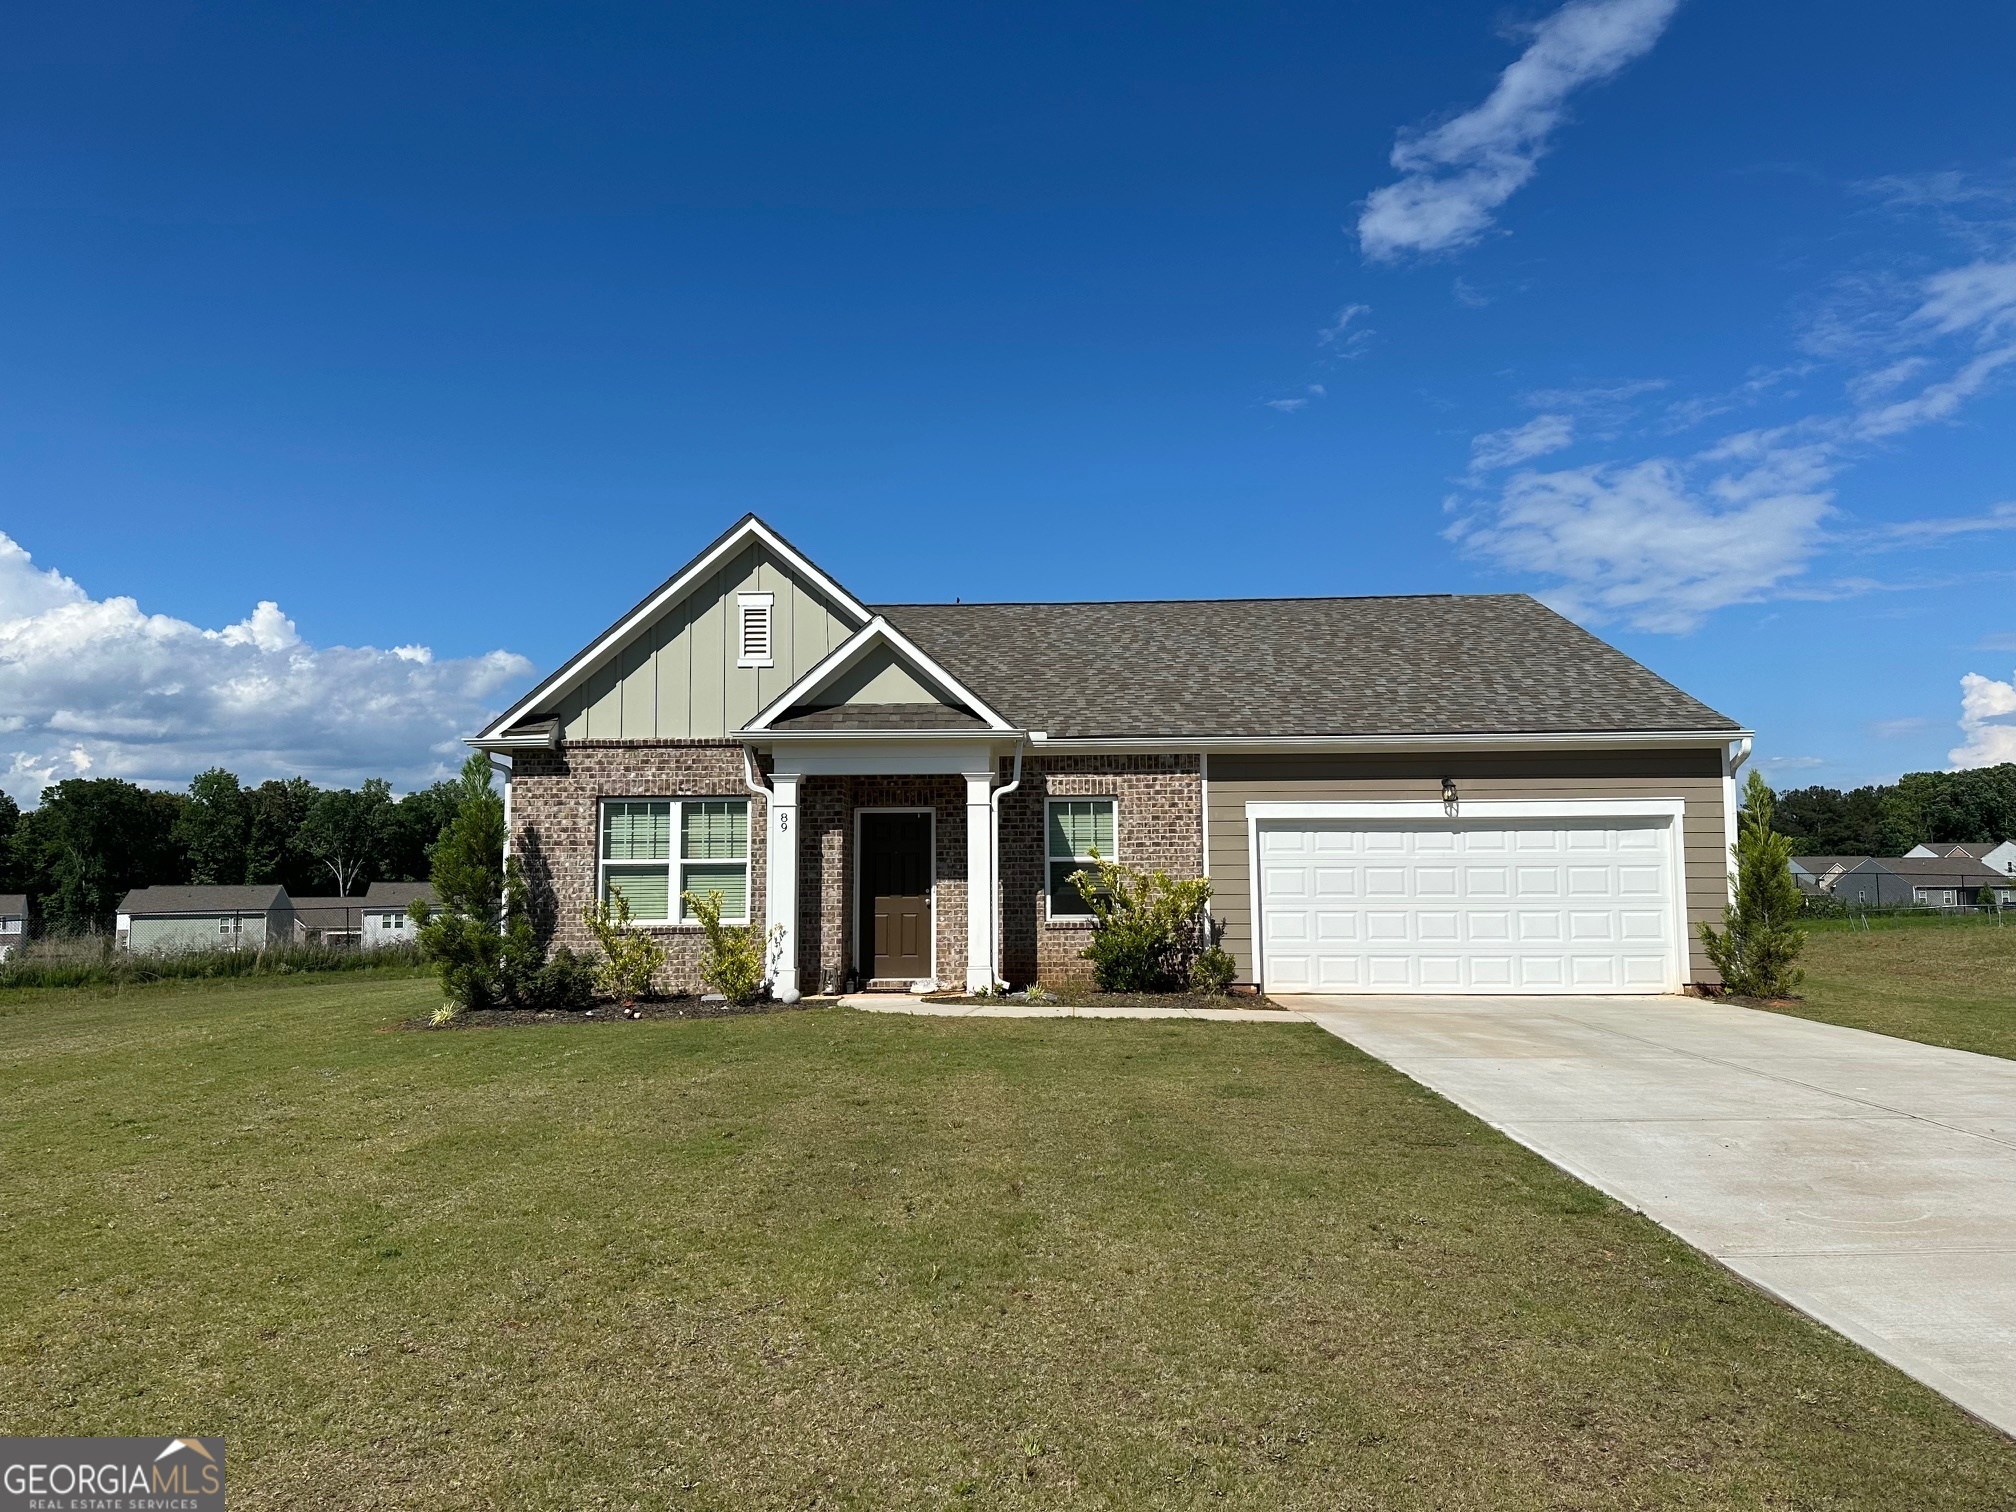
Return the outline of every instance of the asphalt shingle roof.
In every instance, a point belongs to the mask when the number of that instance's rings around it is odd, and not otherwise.
[[[118,907],[119,913],[144,916],[178,914],[245,913],[265,912],[288,903],[284,889],[277,884],[244,886],[224,885],[159,886],[129,891]]]
[[[393,907],[404,909],[414,901],[425,900],[431,905],[436,901],[434,890],[430,882],[390,882],[380,881],[372,883],[361,901],[365,907],[381,911]]]
[[[964,729],[983,730],[989,728],[985,721],[963,708],[934,703],[930,704],[861,704],[794,708],[772,721],[771,730],[780,733],[791,731],[873,730],[904,731]]]
[[[1275,736],[1301,735],[1735,731],[1738,725],[1527,595],[1501,595],[1068,603],[912,604],[874,607],[1012,724],[1058,737]]]

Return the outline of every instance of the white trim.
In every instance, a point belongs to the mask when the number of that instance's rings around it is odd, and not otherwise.
[[[556,718],[535,723],[524,730],[497,736],[480,735],[464,737],[463,744],[495,754],[521,749],[555,749],[560,744],[560,721]]]
[[[1091,913],[1059,915],[1054,912],[1049,868],[1058,859],[1077,861],[1079,857],[1053,858],[1048,850],[1049,836],[1048,820],[1050,807],[1060,803],[1099,801],[1110,803],[1113,809],[1113,836],[1114,856],[1101,858],[1114,862],[1120,859],[1121,845],[1120,805],[1118,794],[1077,794],[1045,795],[1042,816],[1042,837],[1041,846],[1043,869],[1045,923],[1082,924],[1096,917]]]
[[[731,528],[712,546],[646,598],[584,650],[568,661],[470,740],[471,744],[494,740],[545,702],[565,696],[592,674],[636,632],[754,538],[858,624],[871,618],[868,609],[786,542],[752,513]]]
[[[848,639],[745,724],[740,734],[746,736],[770,732],[771,722],[849,666],[878,641],[891,646],[921,672],[975,712],[996,732],[1015,733],[1014,728],[886,619],[877,614]],[[905,732],[876,732],[884,737]]]
[[[688,803],[739,803],[745,806],[745,855],[741,860],[745,873],[744,911],[739,917],[723,917],[722,924],[744,925],[752,921],[753,889],[753,807],[745,795],[600,794],[595,797],[595,901],[598,905],[608,899],[606,873],[609,866],[652,865],[656,862],[610,861],[602,852],[606,832],[603,821],[605,806],[612,803],[664,803],[669,805],[669,855],[666,861],[668,886],[667,917],[659,919],[632,918],[632,924],[654,928],[698,929],[699,923],[682,918],[683,868],[706,863],[702,861],[689,862],[683,855],[683,806]]]
[[[1039,748],[1081,753],[1266,754],[1281,752],[1423,751],[1660,748],[1694,748],[1724,746],[1750,732],[1718,730],[1686,732],[1516,732],[1421,735],[1384,733],[1280,736],[1055,737],[1033,730],[1028,737]]]
[[[864,814],[923,813],[930,816],[929,851],[932,880],[927,891],[928,929],[930,944],[930,979],[938,981],[937,896],[936,807],[913,806],[869,806],[855,809],[851,899],[853,916],[848,922],[852,945],[853,966],[856,973],[864,972],[864,946],[862,920],[861,864],[862,860],[861,821]]]
[[[1440,825],[1499,819],[1561,819],[1664,818],[1668,832],[1667,857],[1675,929],[1673,955],[1669,960],[1669,991],[1677,991],[1686,983],[1691,965],[1692,932],[1689,923],[1685,865],[1684,798],[1476,799],[1462,801],[1459,815],[1451,816],[1439,800],[1252,801],[1245,804],[1253,981],[1265,991],[1264,924],[1258,832],[1262,822],[1324,821],[1396,822],[1425,821]]]
[[[1684,799],[1676,798],[1612,798],[1463,799],[1456,819],[1517,818],[1679,817],[1684,814]],[[1430,819],[1447,823],[1452,819],[1441,800],[1314,800],[1310,801],[1251,801],[1244,806],[1249,820],[1300,819],[1395,820]]]
[[[736,630],[737,666],[744,668],[767,668],[775,665],[774,626],[774,592],[738,592]],[[748,632],[751,613],[755,610],[761,610],[762,635],[765,651],[759,658],[748,653]]]
[[[885,734],[873,743],[858,744],[833,750],[818,742],[776,741],[770,745],[776,775],[960,775],[992,764],[995,747],[968,739],[962,742],[893,740]]]

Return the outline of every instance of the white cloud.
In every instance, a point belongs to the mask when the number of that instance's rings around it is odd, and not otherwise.
[[[1394,260],[1408,254],[1447,251],[1476,242],[1490,226],[1493,212],[1530,180],[1554,130],[1563,122],[1568,96],[1581,87],[1608,78],[1653,48],[1677,8],[1678,0],[1573,0],[1533,28],[1531,45],[1502,74],[1486,101],[1431,130],[1401,136],[1389,159],[1402,178],[1371,193],[1357,225],[1362,249],[1373,260]]]
[[[1354,323],[1370,313],[1371,307],[1364,304],[1350,304],[1341,308],[1329,324],[1318,332],[1318,345],[1332,349],[1332,355],[1350,358],[1360,357],[1376,333],[1371,328],[1362,326],[1353,329]]]
[[[301,772],[324,781],[353,782],[371,774],[409,783],[426,780],[460,761],[459,737],[480,724],[495,695],[527,677],[533,668],[523,657],[503,651],[437,662],[424,646],[315,648],[273,602],[263,600],[243,621],[211,631],[167,615],[145,613],[130,596],[96,600],[60,572],[36,570],[27,552],[0,532],[0,708],[6,709],[0,787],[30,803],[46,783],[85,773],[178,785],[201,768],[220,763],[250,778]]]
[[[1312,399],[1324,397],[1327,391],[1323,384],[1310,384],[1305,387],[1303,395],[1293,397],[1269,399],[1261,402],[1267,407],[1283,413],[1293,413],[1306,407]]]
[[[1983,261],[1926,278],[1893,310],[1879,365],[1849,379],[1847,407],[1778,427],[1735,432],[1694,453],[1544,472],[1521,471],[1499,485],[1495,498],[1472,493],[1450,503],[1460,517],[1448,534],[1475,554],[1560,580],[1546,596],[1566,611],[1594,621],[1621,619],[1641,629],[1684,632],[1716,609],[1771,597],[1838,598],[1894,586],[1846,575],[1823,584],[1795,583],[1822,550],[1872,552],[1931,546],[2016,528],[2016,506],[1998,504],[1981,513],[1828,531],[1834,481],[1870,445],[1952,417],[2015,361],[2016,301],[2016,262]],[[1590,423],[1621,426],[1646,384],[1525,395],[1549,411],[1524,425],[1473,437],[1469,486],[1481,490],[1484,473],[1555,451]],[[1744,386],[1762,392],[1798,369],[1759,374]],[[1968,351],[1955,353],[1952,338],[1970,338]]]
[[[1910,716],[1872,722],[1868,727],[1871,734],[1882,739],[1895,739],[1914,734],[1928,727],[1931,721],[1921,716]]]
[[[1827,765],[1826,759],[1816,756],[1802,755],[1800,756],[1776,756],[1765,759],[1762,765],[1778,769],[1811,769]]]
[[[1563,449],[1574,440],[1574,420],[1569,414],[1541,414],[1523,425],[1473,437],[1470,470],[1475,473],[1506,468]]]
[[[1960,726],[1966,739],[1963,744],[1949,752],[1949,759],[1955,768],[1964,769],[2016,761],[2016,723],[2000,723],[2016,713],[2016,677],[2005,683],[1971,672],[1961,678],[1962,698]]]
[[[1799,448],[1787,446],[1747,458],[1697,459],[1691,463],[1659,458],[1625,466],[1596,465],[1550,472],[1519,472],[1484,513],[1460,519],[1447,534],[1467,549],[1518,570],[1559,578],[1561,585],[1541,596],[1572,617],[1597,622],[1622,619],[1641,629],[1679,633],[1693,629],[1711,612],[1732,604],[1757,601],[1802,569],[1819,544],[1822,522],[1831,507],[1825,468]]]

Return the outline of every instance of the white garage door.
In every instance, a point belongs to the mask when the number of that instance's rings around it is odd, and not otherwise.
[[[1669,820],[1581,819],[1449,821],[1433,828],[1414,822],[1276,820],[1258,824],[1263,980],[1269,993],[1581,993],[1674,991],[1681,985],[1681,944]]]

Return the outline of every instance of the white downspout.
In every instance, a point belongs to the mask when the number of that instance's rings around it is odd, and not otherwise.
[[[1000,971],[1001,943],[1005,930],[1002,907],[1003,891],[1000,864],[999,828],[1002,798],[1018,790],[1021,784],[1025,740],[1018,737],[1015,749],[1011,782],[994,789],[990,796],[991,818],[991,848],[990,873],[995,896],[993,909],[995,920],[989,963],[990,984],[998,987],[1003,982]]]
[[[500,761],[495,753],[486,752],[490,768],[501,774],[504,783],[502,792],[504,832],[501,861],[507,875],[512,851],[513,769],[511,764]],[[508,908],[500,898],[499,933],[503,933],[508,923]],[[360,943],[362,936],[362,920],[360,914],[359,931]]]
[[[761,780],[760,770],[756,765],[752,746],[745,743],[742,747],[745,786],[753,793],[764,798],[767,803],[774,791],[769,785]]]

